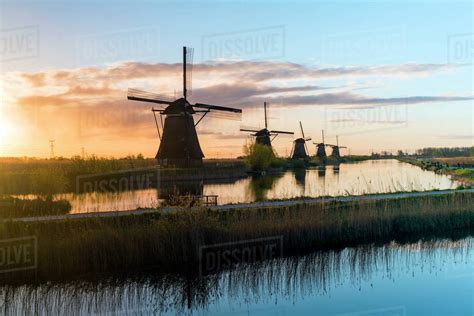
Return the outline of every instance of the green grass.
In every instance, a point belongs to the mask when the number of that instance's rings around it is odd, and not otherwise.
[[[239,209],[220,212],[203,209],[195,211],[180,209],[172,212],[111,218],[80,219],[64,221],[36,223],[0,223],[0,239],[36,235],[38,242],[38,262],[37,277],[44,280],[68,278],[79,275],[136,270],[153,267],[154,271],[167,272],[181,272],[195,269],[199,264],[199,247],[206,245],[273,236],[284,236],[284,254],[289,255],[310,250],[323,250],[381,242],[398,241],[436,237],[445,237],[457,231],[467,231],[473,234],[474,206],[474,193],[458,193],[446,195],[358,202],[332,202],[319,205],[297,205],[289,207],[272,207],[253,209]]]
[[[455,175],[468,180],[472,182],[474,182],[474,169],[457,169],[453,171],[454,176]]]
[[[410,158],[399,158],[400,161],[414,165],[426,170],[434,171],[434,172],[451,175],[457,180],[463,183],[462,188],[466,187],[470,187],[474,185],[474,169],[470,168],[454,167],[447,167],[448,163],[444,161],[435,161],[430,159],[426,160],[421,160]],[[464,160],[469,161],[473,160],[469,157]],[[454,161],[460,160],[457,158],[450,158]]]

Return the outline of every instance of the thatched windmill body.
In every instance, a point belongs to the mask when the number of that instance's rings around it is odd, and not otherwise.
[[[249,132],[253,133],[254,134],[250,134],[255,137],[256,144],[260,144],[271,147],[271,142],[280,134],[287,134],[292,135],[295,133],[291,132],[275,130],[270,130],[268,129],[267,106],[267,102],[264,102],[264,122],[265,126],[263,129],[253,128],[241,128],[240,131]]]
[[[293,159],[305,159],[309,158],[308,151],[306,144],[306,142],[311,140],[311,138],[309,137],[305,137],[304,132],[301,121],[299,122],[302,136],[294,141],[293,151],[291,157]]]
[[[335,158],[341,158],[340,151],[340,149],[344,148],[348,148],[345,146],[339,146],[338,140],[338,136],[336,136],[336,145],[329,145],[328,143],[328,146],[332,147],[332,151],[331,156]]]
[[[166,106],[165,108],[156,109],[152,108],[159,137],[161,141],[156,157],[160,165],[166,167],[190,167],[202,165],[202,161],[204,154],[200,146],[196,130],[196,127],[206,115],[213,115],[214,112],[220,113],[224,112],[230,118],[240,118],[242,113],[241,109],[213,105],[201,103],[192,104],[188,102],[187,98],[190,93],[193,50],[183,46],[183,97],[177,99],[173,101],[166,100],[160,95],[147,92],[135,89],[129,89],[128,94],[128,99],[130,100],[154,103]],[[155,112],[160,113],[161,133],[158,121]],[[195,124],[193,114],[202,114]],[[163,124],[163,115],[165,118]]]

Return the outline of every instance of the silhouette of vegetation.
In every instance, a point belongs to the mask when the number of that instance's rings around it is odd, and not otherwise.
[[[261,207],[249,209],[235,209],[223,211],[202,208],[194,211],[180,208],[170,212],[116,217],[88,218],[60,221],[8,222],[0,223],[0,237],[5,239],[23,236],[36,236],[38,241],[38,267],[35,273],[39,279],[60,279],[90,273],[94,274],[152,267],[157,272],[183,272],[198,266],[200,246],[272,236],[284,236],[284,254],[290,255],[302,251],[332,249],[373,243],[448,236],[454,232],[463,230],[473,233],[474,207],[474,194],[465,192],[445,195],[376,200],[339,202],[335,201],[313,205],[298,204],[284,207]]]
[[[417,155],[428,157],[465,157],[474,156],[474,146],[472,147],[454,147],[432,148],[434,147],[423,148],[416,151]]]
[[[254,143],[250,143],[245,146],[244,145],[245,160],[247,164],[248,164],[252,171],[263,171],[268,170],[271,165],[276,161],[276,157],[271,146],[267,146],[262,144]]]
[[[473,240],[464,234],[458,234],[453,240],[432,240],[414,241],[407,243],[395,243],[370,245],[326,251],[316,251],[300,256],[295,256],[254,264],[241,265],[227,272],[208,275],[204,278],[183,274],[173,274],[163,275],[154,271],[131,272],[97,277],[82,276],[80,280],[41,283],[18,286],[3,285],[0,289],[0,309],[6,315],[70,315],[175,314],[180,315],[199,313],[203,310],[210,314],[209,308],[217,302],[238,306],[242,302],[257,302],[266,303],[269,296],[275,300],[293,300],[296,289],[300,299],[328,294],[342,283],[356,288],[366,280],[380,277],[390,280],[396,280],[394,274],[400,266],[413,271],[420,267],[428,267],[439,258],[445,263],[468,260]],[[224,301],[225,293],[232,293],[233,302]],[[439,277],[437,268],[434,277]],[[277,314],[282,312],[277,308]]]
[[[143,168],[157,168],[157,159],[144,159],[141,154],[137,156],[128,156],[120,159],[99,157],[92,155],[85,158],[76,155],[70,159],[63,158],[53,159],[19,158],[0,158],[0,195],[25,194],[35,194],[46,196],[57,193],[72,192],[76,191],[75,187],[79,176],[107,173],[118,173],[122,171]],[[243,161],[228,159],[230,160],[205,160],[203,168],[169,168],[160,170],[160,181],[196,179],[201,179],[206,177],[223,178],[236,178],[245,176],[246,167]]]
[[[53,201],[52,197],[49,196],[45,198],[37,197],[33,199],[22,199],[11,197],[0,198],[0,218],[12,218],[36,216],[55,215],[67,214],[71,210],[71,205],[68,201],[64,200]]]

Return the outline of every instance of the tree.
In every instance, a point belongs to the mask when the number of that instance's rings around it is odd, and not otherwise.
[[[250,167],[254,171],[260,171],[268,169],[272,163],[275,159],[275,155],[271,147],[261,144],[254,143],[244,146],[245,158],[246,162]]]

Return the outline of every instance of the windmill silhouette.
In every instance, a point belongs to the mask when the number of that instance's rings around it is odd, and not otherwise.
[[[319,159],[324,160],[325,160],[327,156],[325,148],[327,145],[326,143],[325,145],[324,134],[324,130],[322,130],[322,142],[318,143],[312,143],[316,145],[316,155]]]
[[[326,145],[332,147],[332,151],[331,156],[335,158],[340,158],[340,149],[343,148],[348,148],[345,146],[339,146],[338,137],[337,135],[336,138],[336,145],[332,145],[328,144]]]
[[[287,134],[292,135],[295,133],[291,132],[275,130],[269,130],[268,128],[268,124],[267,109],[268,103],[264,101],[264,122],[265,126],[263,129],[253,128],[241,128],[240,131],[255,133],[250,135],[256,137],[256,143],[259,144],[269,146],[271,147],[271,142],[280,134]]]
[[[304,159],[309,158],[308,152],[306,144],[306,141],[310,141],[312,139],[309,137],[305,137],[305,136],[301,121],[299,123],[302,136],[302,137],[296,139],[294,142],[293,150],[291,155],[292,159]]]
[[[183,47],[183,97],[177,99],[173,101],[163,95],[155,94],[135,89],[129,89],[127,98],[130,100],[154,103],[167,106],[163,108],[158,109],[152,108],[158,135],[161,141],[156,157],[160,165],[166,167],[192,167],[202,165],[202,161],[204,154],[200,146],[196,130],[196,127],[206,115],[225,118],[236,119],[241,119],[242,109],[199,103],[194,104],[189,103],[187,97],[192,93],[191,86],[193,49],[185,47]],[[157,118],[155,114],[157,111],[160,115],[160,120],[162,131],[161,133]],[[202,114],[195,124],[193,114]],[[223,115],[213,115],[213,113],[226,113]],[[163,116],[166,117],[163,124]]]

